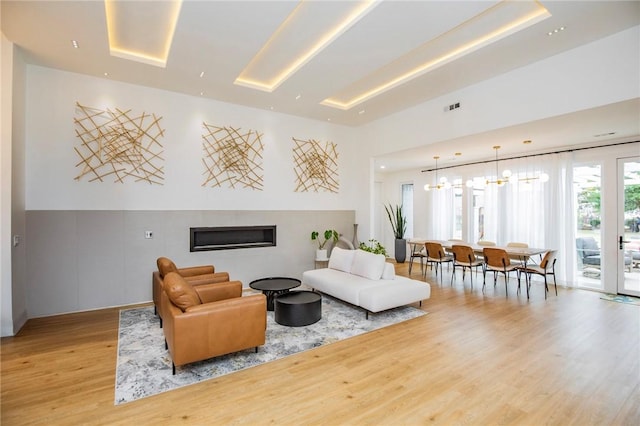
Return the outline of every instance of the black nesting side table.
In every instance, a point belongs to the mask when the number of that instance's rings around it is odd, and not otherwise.
[[[274,311],[274,298],[279,295],[289,292],[290,289],[297,287],[301,285],[301,281],[295,278],[277,277],[271,277],[267,278],[264,278],[252,281],[249,285],[250,288],[262,291],[265,295],[267,299],[267,311]]]
[[[275,298],[275,307],[274,318],[276,323],[287,326],[292,326],[296,327],[310,325],[320,320],[322,315],[321,294],[316,292],[315,291],[295,291],[280,295]]]

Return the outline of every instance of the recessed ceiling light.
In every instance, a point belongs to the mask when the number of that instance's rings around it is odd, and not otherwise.
[[[299,100],[301,98],[301,94],[299,94],[294,98],[297,100]]]
[[[380,168],[380,169],[384,169],[387,167],[385,165],[381,165]]]
[[[106,72],[104,72],[104,76],[108,76],[109,74]]]
[[[272,106],[269,107],[270,110],[274,110],[274,107]]]
[[[327,122],[328,120],[330,123],[331,119],[332,118],[327,118]]]
[[[550,36],[551,36],[565,30],[567,28],[563,26],[561,27],[560,27],[548,32],[547,35]]]
[[[204,95],[204,91],[201,91],[200,94],[202,97]]]
[[[203,78],[205,74],[205,73],[206,72],[202,71],[199,76],[201,77],[199,78]]]
[[[77,41],[75,40],[71,40],[72,44],[72,46],[76,49],[80,48],[79,47],[79,45]]]
[[[365,113],[365,110],[362,110],[357,113],[361,115]]]

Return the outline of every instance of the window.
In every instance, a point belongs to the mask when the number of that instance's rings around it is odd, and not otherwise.
[[[402,196],[402,205],[403,211],[407,220],[407,229],[405,234],[405,238],[413,238],[413,226],[414,222],[413,211],[414,211],[413,204],[413,184],[411,183],[409,184],[402,184],[401,188]]]
[[[602,173],[600,164],[577,166],[573,167],[573,181],[576,210],[575,214],[576,222],[576,242],[577,256],[575,268],[575,278],[578,285],[595,288],[602,288],[601,277],[601,205],[601,179]]]

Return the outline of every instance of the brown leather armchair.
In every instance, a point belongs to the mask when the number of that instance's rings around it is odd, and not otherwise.
[[[160,318],[160,326],[162,327],[163,312],[162,314],[160,299],[163,288],[163,278],[170,272],[176,272],[193,285],[197,285],[229,281],[229,274],[226,272],[220,272],[216,273],[214,265],[207,265],[182,268],[177,268],[174,262],[164,256],[157,259],[157,266],[158,270],[153,272],[152,277],[152,287],[154,307],[155,312]]]
[[[193,286],[177,273],[172,272],[165,275],[161,301],[162,309],[165,315],[163,330],[175,373],[175,367],[194,362],[255,347],[256,351],[265,343],[266,325],[266,297],[262,294],[258,294],[242,297],[242,283],[238,281]]]

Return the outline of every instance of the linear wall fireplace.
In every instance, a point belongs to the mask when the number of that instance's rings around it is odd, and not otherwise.
[[[190,252],[246,248],[276,246],[276,225],[270,225],[268,226],[244,226],[222,227],[204,227],[190,228]]]

